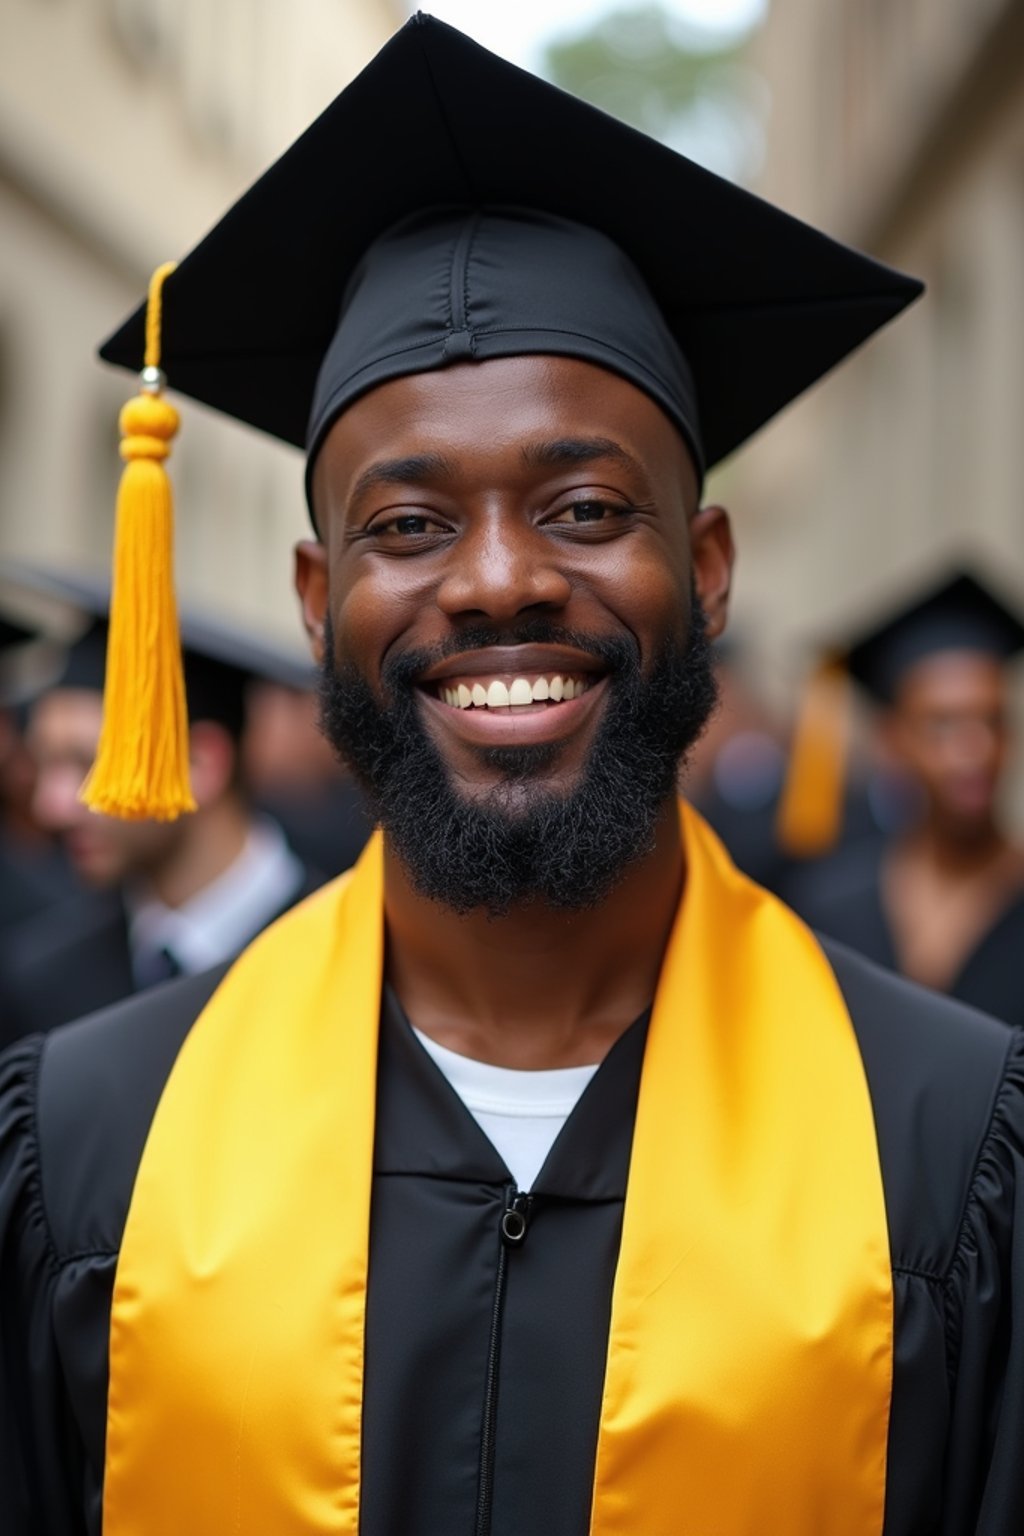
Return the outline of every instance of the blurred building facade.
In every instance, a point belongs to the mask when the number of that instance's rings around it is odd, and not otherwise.
[[[831,635],[918,579],[946,554],[975,550],[1024,599],[1024,137],[1024,7],[1019,0],[775,0],[750,50],[773,94],[766,160],[758,191],[830,232],[926,279],[926,298],[768,431],[722,475],[717,490],[734,506],[740,534],[739,611],[750,627],[772,637],[776,660],[784,660],[796,638]]]
[[[407,8],[395,0],[127,0],[0,0],[0,557],[40,558],[94,572],[106,570],[118,474],[116,416],[133,383],[96,363],[95,347],[142,295],[153,267],[186,251],[249,182],[289,144],[406,18]],[[299,456],[189,404],[171,462],[177,497],[179,586],[188,598],[299,638],[290,589],[290,545],[306,531]]]

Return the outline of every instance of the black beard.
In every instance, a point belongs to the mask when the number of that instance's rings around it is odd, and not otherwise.
[[[717,692],[704,613],[695,597],[688,639],[666,644],[645,678],[637,644],[630,636],[600,639],[569,633],[538,617],[499,631],[479,627],[462,630],[447,647],[405,654],[382,668],[383,705],[352,663],[335,665],[333,636],[328,625],[319,688],[321,730],[360,782],[391,845],[420,893],[461,914],[480,908],[497,918],[516,906],[539,902],[562,910],[581,910],[600,904],[631,865],[653,849],[658,818],[674,791],[681,764],[715,709]],[[515,644],[565,644],[598,658],[607,671],[608,702],[580,782],[567,793],[549,792],[535,781],[557,760],[559,744],[482,749],[481,761],[502,774],[502,781],[476,801],[459,795],[421,719],[414,680],[446,656],[478,648]]]

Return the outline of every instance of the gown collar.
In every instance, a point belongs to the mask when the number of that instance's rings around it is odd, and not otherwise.
[[[376,1175],[417,1175],[506,1186],[514,1181],[503,1159],[416,1036],[392,987],[384,985],[381,1008],[374,1171]],[[639,1085],[650,1013],[649,1008],[626,1030],[605,1057],[559,1133],[533,1185],[531,1194],[583,1201],[624,1199]]]

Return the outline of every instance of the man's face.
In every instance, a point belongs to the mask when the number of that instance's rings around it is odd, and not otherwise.
[[[897,756],[923,786],[933,815],[955,835],[968,836],[991,827],[999,784],[1009,750],[1005,672],[997,659],[983,654],[950,651],[924,659],[908,670],[901,682],[894,704],[889,737]]]
[[[168,827],[148,822],[124,822],[90,812],[79,800],[79,792],[97,752],[102,720],[102,695],[89,689],[57,689],[41,698],[34,706],[26,742],[36,765],[36,781],[31,812],[40,826],[59,837],[77,874],[88,885],[99,888],[111,887],[146,865],[153,852],[170,834]]]
[[[300,545],[298,572],[307,621],[322,640],[328,620],[334,670],[361,684],[378,709],[389,710],[403,693],[441,776],[460,805],[515,819],[575,795],[595,765],[595,751],[621,714],[624,675],[652,690],[645,715],[658,714],[658,678],[667,708],[681,686],[679,661],[692,642],[692,594],[702,602],[710,635],[723,626],[731,553],[727,521],[717,508],[696,515],[697,481],[683,442],[662,412],[638,389],[599,368],[574,360],[537,357],[469,364],[387,383],[357,402],[334,424],[314,469],[314,499],[323,545]],[[680,711],[705,718],[711,699],[681,699]],[[695,723],[689,718],[678,748],[689,746]]]

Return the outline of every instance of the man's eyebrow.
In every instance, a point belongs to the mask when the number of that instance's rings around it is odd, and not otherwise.
[[[572,438],[561,438],[525,445],[522,450],[522,456],[525,463],[532,466],[556,468],[587,464],[604,459],[611,459],[636,472],[643,473],[637,460],[613,439],[601,437]]]
[[[428,452],[403,457],[381,460],[371,465],[358,476],[349,499],[350,505],[355,503],[370,490],[378,487],[403,484],[428,485],[440,479],[452,479],[456,473],[454,464],[440,453]]]

